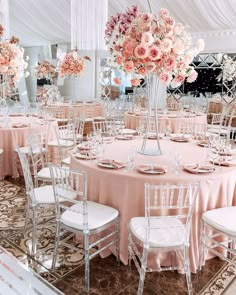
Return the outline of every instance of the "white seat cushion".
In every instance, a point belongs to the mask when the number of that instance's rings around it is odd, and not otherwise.
[[[50,180],[51,178],[50,170],[49,167],[46,167],[42,168],[39,172],[38,170],[37,176],[43,179],[47,179]],[[68,169],[68,167],[64,167],[62,168]]]
[[[45,185],[47,186],[43,186],[35,188],[34,189],[35,197],[37,202],[40,203],[46,203],[51,204],[55,203],[55,199],[54,195],[53,186],[51,185]],[[75,199],[77,196],[77,194],[73,192],[69,192],[66,190],[62,190],[61,188],[60,193],[63,197],[64,196],[69,199]],[[60,198],[59,201],[65,202],[65,200],[64,198]]]
[[[236,206],[231,206],[233,207],[225,207],[207,211],[203,214],[202,218],[206,223],[220,231],[224,232],[227,234],[235,237],[236,235]]]
[[[149,243],[150,247],[156,247],[160,248],[165,247],[173,247],[177,246],[184,245],[185,228],[181,221],[176,218],[152,218],[151,221],[151,226],[156,228],[150,230],[150,239]],[[147,225],[145,217],[135,217],[130,220],[130,229],[134,236],[142,242],[145,243],[146,231],[146,227]]]
[[[104,225],[112,221],[116,218],[117,218],[119,214],[117,210],[111,207],[97,203],[89,201],[87,202],[88,208],[88,226],[89,230],[91,230],[102,227]],[[81,230],[83,229],[83,215],[80,213],[74,212],[70,210],[66,210],[61,216],[61,219],[62,223],[70,227]],[[71,207],[71,209],[76,210],[82,212],[83,208],[82,207],[82,203],[77,203]]]
[[[69,165],[70,165],[71,161],[71,157],[68,157],[62,160],[62,164]]]
[[[58,147],[56,146],[70,147],[71,145],[71,147],[75,144],[70,140],[60,140],[59,143],[59,145],[57,139],[56,139],[54,140],[53,140],[49,142],[48,141],[48,146],[54,146]]]

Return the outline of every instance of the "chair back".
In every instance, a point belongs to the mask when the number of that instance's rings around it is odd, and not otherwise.
[[[157,229],[155,226],[155,223],[151,223],[151,219],[160,219],[168,221],[171,218],[180,221],[176,223],[176,229],[179,227],[183,228],[185,233],[184,240],[188,244],[189,238],[192,215],[199,189],[199,183],[195,183],[187,185],[154,185],[147,183],[145,185],[145,215],[147,228],[146,235],[146,243],[148,244],[151,231]],[[166,228],[170,227],[168,224]]]
[[[55,126],[56,135],[57,137],[57,141],[64,140],[73,142],[75,145],[76,141],[75,132],[75,127],[73,123],[70,123],[70,124],[59,126]]]
[[[20,150],[19,146],[16,147],[16,148],[20,161],[24,177],[26,189],[26,193],[28,197],[32,204],[32,205],[36,204],[36,201],[34,191],[34,186],[31,174],[29,162],[27,156],[23,153]]]
[[[50,170],[56,203],[56,210],[57,218],[60,219],[61,215],[65,210],[69,210],[76,213],[83,218],[83,229],[84,231],[88,230],[88,220],[87,197],[87,173],[80,171],[73,171],[59,166],[53,165],[49,165]],[[76,209],[73,205],[77,204]]]

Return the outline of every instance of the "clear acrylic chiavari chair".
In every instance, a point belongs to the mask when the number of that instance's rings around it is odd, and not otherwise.
[[[132,217],[129,223],[129,242],[128,246],[129,256],[129,264],[133,260],[139,272],[139,281],[138,294],[143,294],[144,281],[146,272],[170,270],[185,270],[188,289],[188,294],[193,294],[189,260],[189,243],[192,216],[199,189],[199,183],[195,183],[187,185],[153,185],[145,183],[145,217]],[[173,265],[166,267],[159,266],[156,268],[149,268],[147,263],[149,254],[154,253],[164,253],[171,253],[175,252],[180,259],[183,265]]]
[[[119,261],[119,212],[114,208],[93,202],[87,200],[87,176],[85,172],[79,171],[65,170],[64,168],[53,165],[50,168],[53,181],[53,184],[56,201],[56,239],[53,257],[53,262],[52,264],[53,270],[56,266],[59,244],[77,251],[83,251],[85,258],[85,280],[86,290],[89,291],[90,285],[90,260],[105,249],[114,245],[116,249],[117,260]],[[63,240],[62,238],[66,232],[68,233],[79,235],[83,237],[83,249],[78,248],[67,242],[71,235]],[[76,200],[70,197],[71,194],[76,196]],[[59,200],[64,200],[64,202],[59,202]]]

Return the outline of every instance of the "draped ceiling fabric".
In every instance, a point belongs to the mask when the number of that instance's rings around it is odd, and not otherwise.
[[[108,0],[71,0],[71,49],[88,50],[105,50],[106,48],[104,37],[105,25],[108,19]]]
[[[204,38],[206,45],[205,52],[212,52],[220,51],[225,52],[236,52],[236,0],[150,0],[151,7],[153,12],[157,11],[162,7],[169,9],[172,16],[177,20],[189,26],[195,38]],[[71,18],[70,14],[71,5],[69,0],[11,0],[9,1],[10,11],[10,23],[11,33],[19,37],[23,46],[38,46],[50,43],[55,44],[70,42],[71,38]],[[138,4],[142,10],[149,11],[148,0],[108,0],[108,14],[113,15],[118,12],[123,12],[127,6]],[[92,15],[85,16],[92,21]]]

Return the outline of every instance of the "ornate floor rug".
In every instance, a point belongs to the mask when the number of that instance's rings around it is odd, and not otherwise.
[[[230,290],[231,288],[236,290],[236,267],[233,266],[227,263],[225,263],[225,264],[218,272],[209,282],[199,294],[200,295],[213,295],[232,294],[236,294],[236,292],[232,293],[231,292]]]

